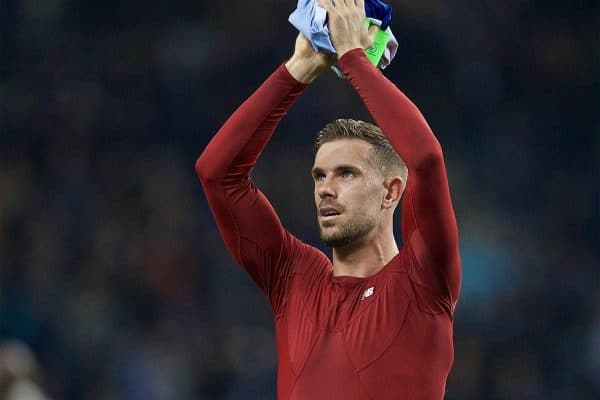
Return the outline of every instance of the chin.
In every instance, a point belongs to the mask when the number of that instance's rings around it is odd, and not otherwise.
[[[369,235],[377,225],[377,220],[366,218],[351,224],[340,224],[341,221],[320,221],[319,227],[320,229],[320,237],[324,244],[332,248],[338,248],[347,246]]]
[[[351,243],[345,238],[338,238],[334,237],[324,238],[322,236],[322,240],[325,245],[331,248],[338,248],[343,247]]]
[[[326,246],[333,248],[337,248],[347,246],[353,242],[358,238],[353,235],[350,235],[338,232],[324,232],[322,228],[320,234],[321,239]]]

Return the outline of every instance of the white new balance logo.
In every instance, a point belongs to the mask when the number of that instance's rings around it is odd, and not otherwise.
[[[371,288],[366,289],[363,293],[360,299],[361,300],[363,300],[368,297],[372,295],[373,295],[374,291],[374,287],[369,287]]]

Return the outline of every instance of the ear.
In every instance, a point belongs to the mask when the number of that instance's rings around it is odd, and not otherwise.
[[[385,190],[385,194],[382,203],[382,208],[386,209],[393,208],[398,204],[401,198],[406,186],[405,181],[399,176],[393,176],[385,179],[383,183]]]

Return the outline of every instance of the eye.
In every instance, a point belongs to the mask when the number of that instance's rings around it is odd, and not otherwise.
[[[348,170],[344,170],[343,172],[342,170],[341,176],[346,179],[352,178],[356,176],[354,172],[355,171]]]
[[[324,174],[320,173],[315,173],[313,176],[314,180],[316,181],[320,181],[324,179]]]

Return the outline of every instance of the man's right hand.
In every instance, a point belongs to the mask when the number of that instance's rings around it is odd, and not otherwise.
[[[311,82],[324,70],[328,69],[335,61],[335,56],[315,51],[308,40],[300,32],[296,39],[294,52],[291,58],[287,61],[285,65],[289,72],[298,81],[306,84]]]

